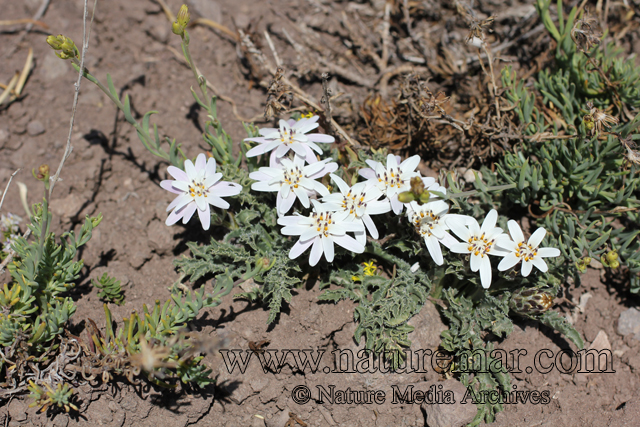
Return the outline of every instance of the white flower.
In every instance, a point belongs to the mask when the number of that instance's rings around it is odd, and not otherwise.
[[[385,167],[379,162],[368,160],[365,162],[372,168],[364,168],[359,171],[359,174],[377,186],[390,200],[393,211],[396,215],[400,214],[405,205],[398,200],[398,194],[402,192],[410,190],[410,186],[409,182],[412,177],[420,175],[415,171],[420,161],[420,155],[415,155],[405,160],[398,165],[401,157],[389,154],[387,158],[387,163]]]
[[[0,231],[7,231],[11,232],[17,229],[20,221],[21,221],[21,217],[10,213],[0,215]]]
[[[446,222],[448,217],[460,217],[461,222],[466,220],[467,216],[447,214],[449,206],[446,202],[439,200],[421,205],[414,201],[409,204],[407,211],[407,216],[409,220],[414,226],[416,230],[424,239],[427,248],[431,257],[437,265],[443,265],[443,258],[440,243],[450,249],[452,245],[459,242],[448,233],[449,227]],[[440,191],[446,191],[443,187]]]
[[[195,165],[188,159],[184,161],[185,171],[173,166],[168,166],[168,173],[176,180],[163,180],[160,184],[162,188],[178,195],[167,208],[167,212],[173,209],[166,221],[166,225],[172,225],[181,219],[185,225],[197,211],[204,230],[208,230],[210,225],[210,204],[223,209],[228,209],[230,205],[221,197],[234,196],[241,192],[242,186],[236,183],[221,181],[222,173],[216,173],[216,163],[214,157],[206,161],[205,153],[200,153],[197,158]]]
[[[331,211],[343,212],[347,214],[346,218],[347,220],[360,223],[364,225],[374,239],[378,239],[379,235],[378,231],[370,215],[374,215],[388,213],[391,209],[388,199],[378,200],[383,194],[379,189],[368,182],[357,183],[350,188],[346,182],[336,175],[331,174],[331,177],[338,187],[341,193],[334,193],[323,198],[323,206],[326,210]],[[366,244],[366,234],[363,227],[363,231],[355,233],[356,240],[362,244]]]
[[[259,130],[261,137],[247,138],[244,141],[251,141],[260,143],[248,151],[246,157],[252,157],[272,151],[271,158],[281,158],[291,149],[299,156],[306,160],[307,163],[313,163],[317,161],[313,150],[322,155],[322,149],[315,143],[333,143],[335,140],[332,136],[318,133],[310,134],[306,134],[310,131],[317,128],[319,116],[314,116],[310,118],[303,118],[297,121],[291,119],[287,121],[283,120],[279,120],[279,128],[264,128]]]
[[[272,165],[280,165],[280,167],[262,167],[256,172],[252,172],[249,177],[257,181],[251,185],[252,190],[268,192],[278,192],[277,199],[277,210],[279,216],[286,214],[292,207],[296,199],[299,199],[305,208],[310,208],[309,196],[317,193],[323,196],[329,196],[329,191],[325,186],[315,180],[336,170],[338,166],[335,162],[327,163],[330,159],[325,160],[304,166],[305,160],[295,154],[293,161],[285,158],[272,162]]]
[[[309,261],[310,266],[316,266],[323,253],[328,262],[332,262],[334,258],[334,243],[352,252],[363,253],[365,246],[345,233],[350,232],[364,232],[364,226],[360,223],[348,221],[344,213],[334,213],[326,211],[319,202],[312,200],[314,204],[314,211],[307,217],[299,215],[279,217],[277,223],[284,226],[281,231],[283,235],[300,235],[299,239],[289,252],[290,259],[295,259],[312,246]]]
[[[463,242],[453,243],[450,248],[451,252],[466,254],[471,254],[470,267],[473,272],[480,271],[481,283],[484,289],[489,288],[492,277],[492,273],[491,264],[488,255],[504,256],[509,253],[502,248],[508,244],[509,238],[500,227],[495,227],[498,216],[497,211],[492,209],[485,218],[481,228],[475,218],[467,217],[466,227],[462,216],[452,216],[447,219],[447,224],[450,228]]]
[[[498,270],[503,271],[510,269],[514,266],[521,260],[523,261],[521,271],[522,276],[527,277],[534,266],[542,272],[547,272],[548,268],[547,263],[541,258],[550,257],[556,257],[561,254],[559,249],[555,248],[538,248],[546,234],[546,230],[540,226],[532,235],[526,243],[520,227],[517,222],[513,220],[508,220],[508,227],[513,241],[501,244],[502,247],[509,250],[509,252],[498,265]]]

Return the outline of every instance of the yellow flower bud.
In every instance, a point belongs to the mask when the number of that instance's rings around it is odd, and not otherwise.
[[[180,9],[177,16],[176,21],[172,25],[172,29],[173,33],[182,36],[190,20],[190,14],[187,5],[183,4]]]
[[[75,58],[79,56],[79,52],[74,42],[69,38],[63,35],[59,35],[57,36],[48,36],[46,40],[49,45],[55,50],[60,50],[55,54],[62,59],[66,59]]]
[[[429,201],[430,197],[430,194],[427,190],[420,195],[419,200],[421,204],[425,204]]]
[[[178,22],[177,21],[173,23],[172,24],[172,31],[174,34],[182,36],[184,33],[184,29],[180,26]]]
[[[618,260],[618,255],[617,251],[613,250],[611,251],[610,251],[606,254],[606,258],[609,263],[613,263],[613,262]]]
[[[415,197],[413,193],[409,191],[405,191],[398,194],[398,200],[402,203],[409,203],[415,200]]]
[[[62,38],[64,38],[64,36],[60,35],[56,37],[56,36],[51,35],[47,37],[46,41],[50,46],[51,47],[56,50],[60,50],[62,47],[63,42]]]
[[[585,129],[589,131],[591,131],[594,129],[595,125],[593,118],[591,115],[585,115],[583,118],[583,124],[585,125]]]

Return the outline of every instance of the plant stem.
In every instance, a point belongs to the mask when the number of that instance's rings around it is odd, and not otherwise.
[[[197,68],[194,63],[190,53],[189,47],[189,43],[190,39],[188,34],[186,30],[184,30],[184,34],[182,37],[182,41],[181,45],[185,59],[193,72],[194,76],[203,95],[206,105],[209,105],[209,99],[207,90],[206,81],[205,77],[199,73]]]

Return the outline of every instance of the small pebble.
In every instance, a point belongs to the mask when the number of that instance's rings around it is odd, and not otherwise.
[[[45,128],[41,122],[37,120],[32,120],[34,121],[29,122],[27,126],[27,133],[31,136],[36,136],[44,133],[45,132]]]
[[[632,307],[627,310],[622,312],[619,317],[618,322],[618,333],[621,335],[634,334],[634,338],[637,340],[640,340],[640,313],[637,309]]]

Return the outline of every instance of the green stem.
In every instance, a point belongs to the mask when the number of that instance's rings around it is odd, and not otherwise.
[[[199,75],[197,68],[194,63],[190,53],[189,46],[190,37],[185,29],[182,37],[182,41],[181,45],[185,59],[193,72],[194,76],[203,95],[205,103],[209,101],[208,92],[207,94],[206,80],[203,75]]]

